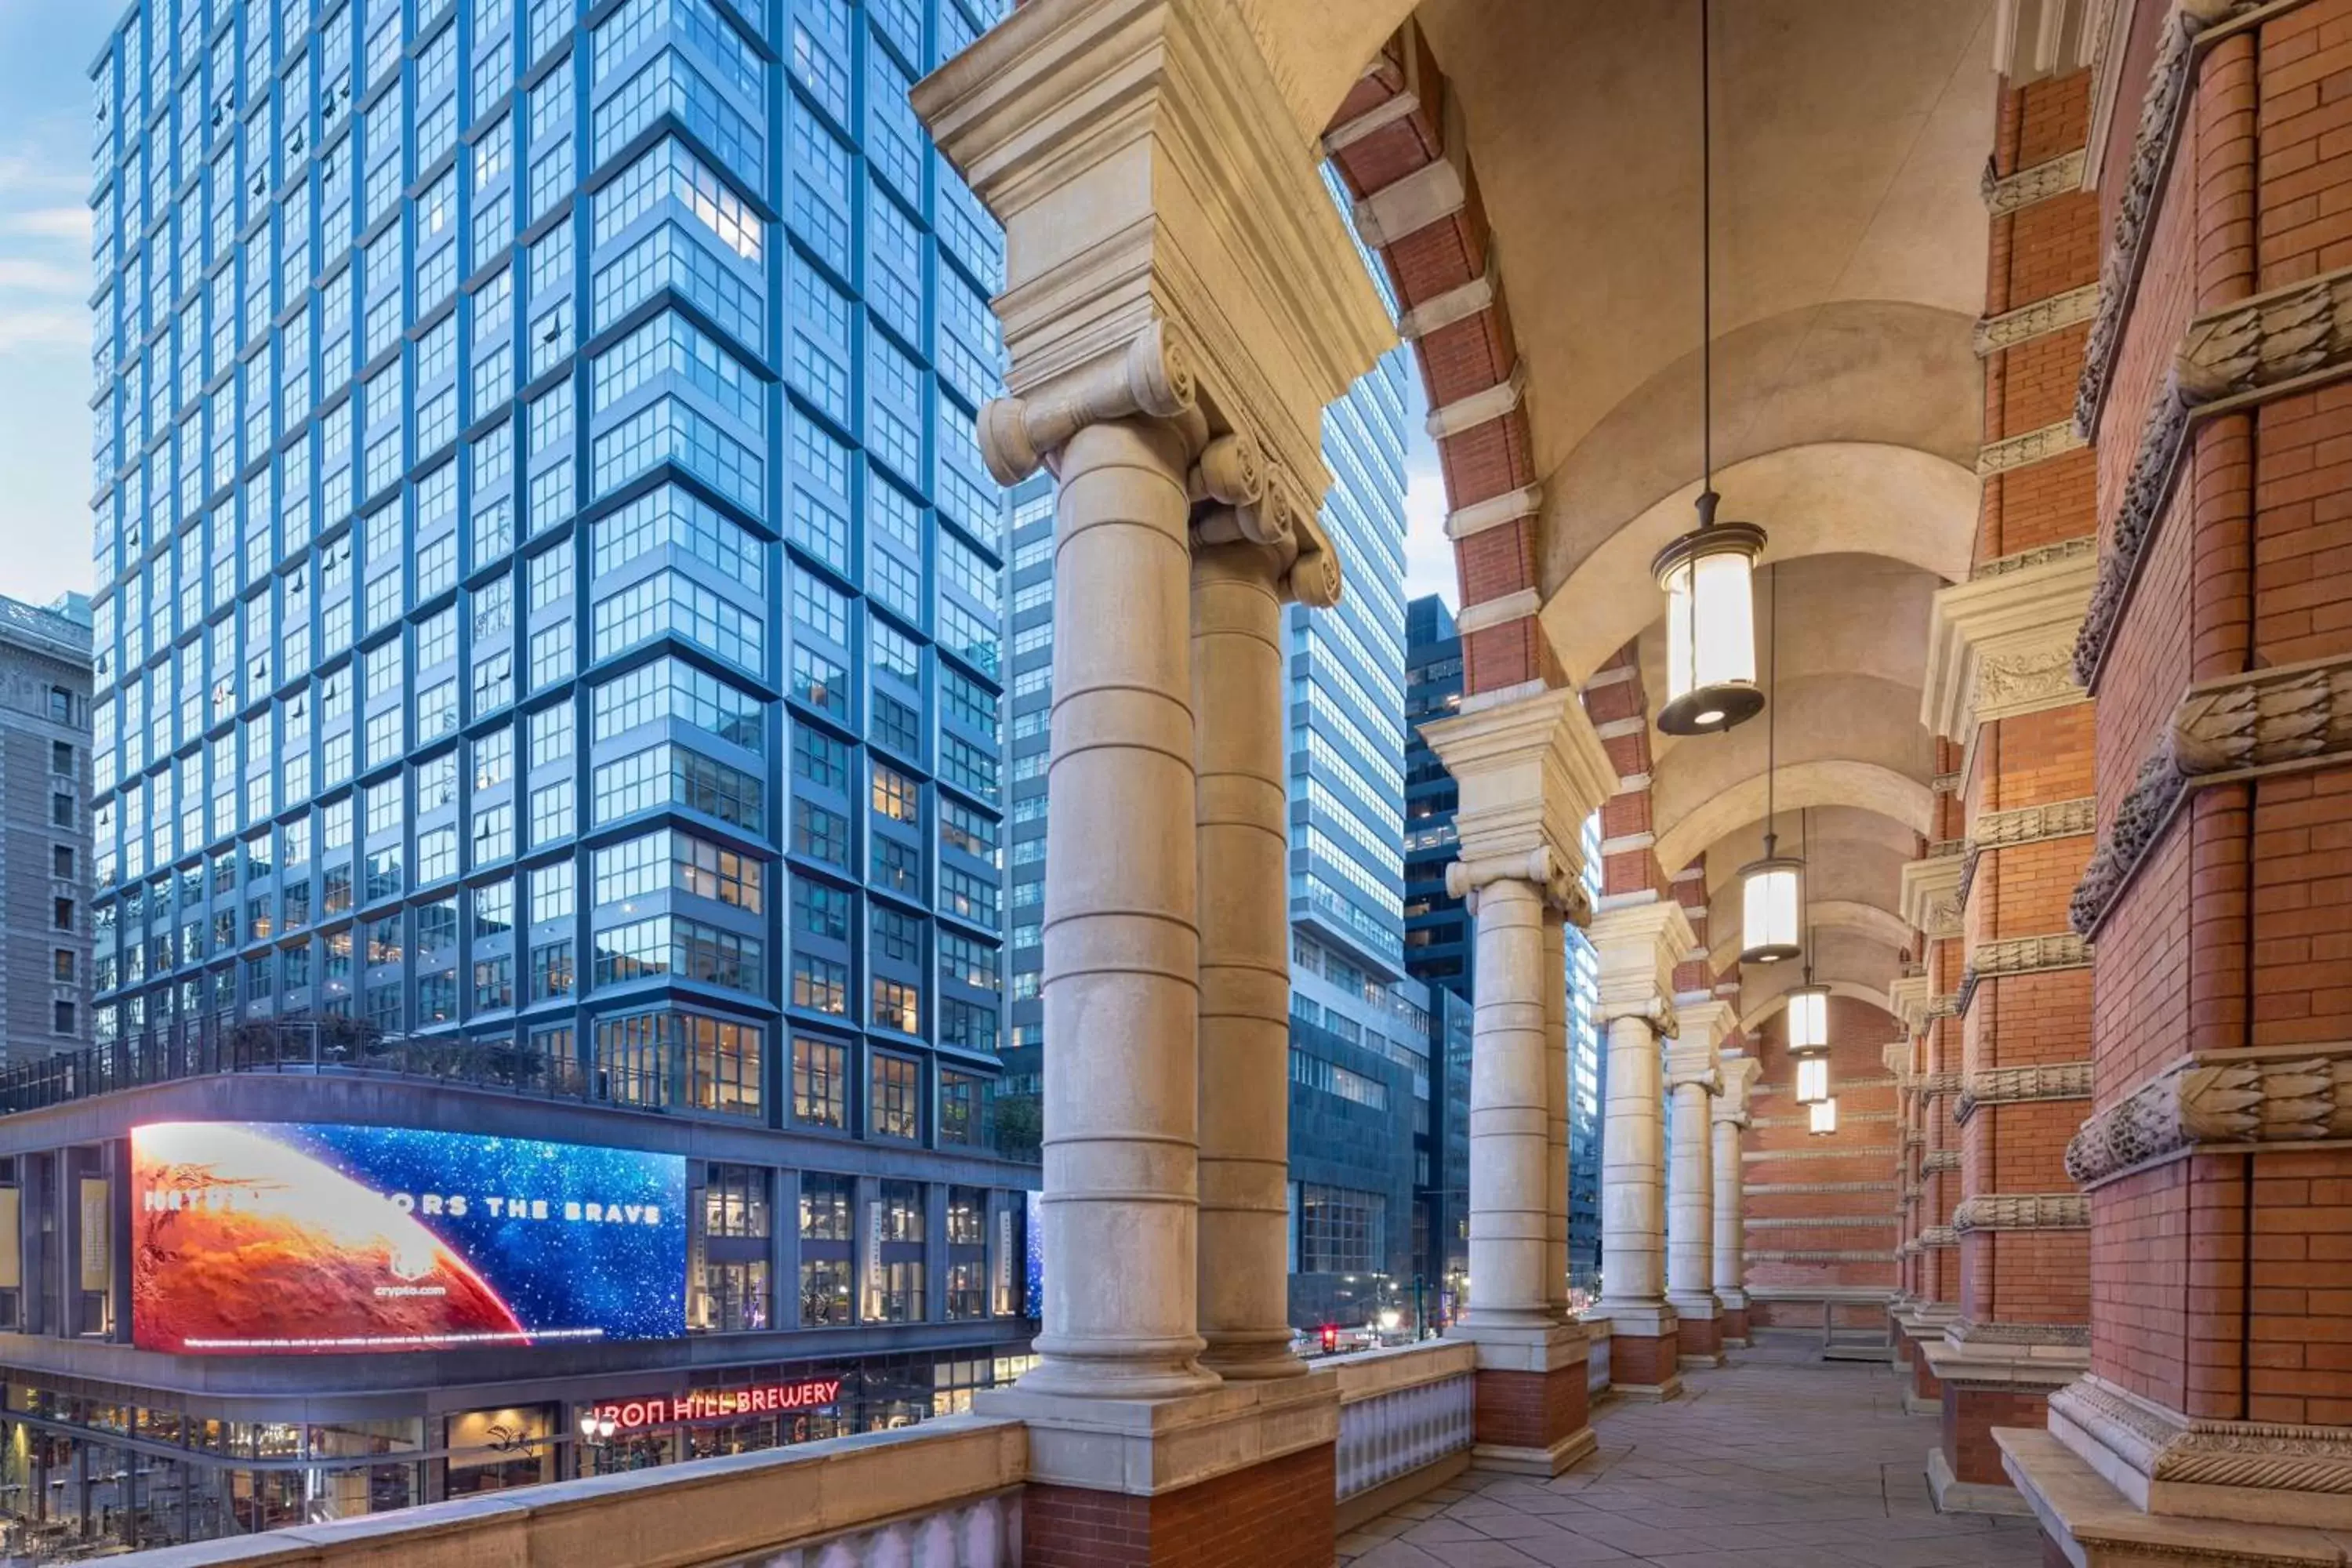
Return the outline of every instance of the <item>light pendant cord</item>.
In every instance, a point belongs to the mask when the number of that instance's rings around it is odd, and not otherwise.
[[[1773,856],[1776,846],[1775,835],[1777,766],[1777,647],[1778,634],[1777,587],[1778,567],[1776,563],[1769,568],[1768,604],[1771,624],[1769,637],[1768,668],[1768,813],[1765,850],[1768,859]]]
[[[1711,0],[1698,0],[1701,16],[1700,82],[1702,145],[1702,437],[1703,497],[1712,497],[1711,423],[1711,113],[1710,22]],[[1714,506],[1702,500],[1702,528],[1712,525]]]

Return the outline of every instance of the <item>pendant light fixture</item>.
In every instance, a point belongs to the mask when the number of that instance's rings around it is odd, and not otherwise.
[[[1699,526],[1669,544],[1653,561],[1654,577],[1667,597],[1668,698],[1656,721],[1660,731],[1678,736],[1722,732],[1754,716],[1764,705],[1765,696],[1756,684],[1752,578],[1756,561],[1768,541],[1763,530],[1750,523],[1716,521],[1719,498],[1712,488],[1711,165],[1710,0],[1700,0],[1701,27],[1702,489],[1696,502]]]
[[[1832,1098],[1814,1102],[1809,1106],[1809,1131],[1812,1136],[1834,1135],[1838,1129],[1837,1101]]]
[[[1814,983],[1811,963],[1816,942],[1810,923],[1810,885],[1801,878],[1806,910],[1805,951],[1806,956],[1803,983],[1787,995],[1787,1039],[1796,1068],[1796,1102],[1813,1106],[1829,1099],[1829,1064],[1828,986]],[[1804,845],[1810,845],[1810,818],[1808,813],[1800,816]]]
[[[1772,963],[1797,956],[1801,952],[1801,927],[1802,861],[1778,854],[1775,830],[1777,754],[1777,715],[1768,715],[1768,809],[1763,858],[1742,868],[1742,963]],[[1771,679],[1777,685],[1777,564],[1770,574],[1771,641]]]

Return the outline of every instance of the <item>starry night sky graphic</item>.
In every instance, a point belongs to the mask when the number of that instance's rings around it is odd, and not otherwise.
[[[328,1124],[269,1124],[252,1130],[320,1158],[383,1194],[465,1194],[469,1212],[462,1217],[417,1212],[418,1220],[467,1261],[502,1298],[528,1331],[597,1328],[612,1339],[670,1339],[684,1335],[688,1228],[685,1158],[631,1150],[472,1135],[430,1130]],[[567,1222],[560,1217],[564,1201],[659,1205],[660,1224]],[[547,1199],[551,1218],[514,1220],[490,1215],[484,1197]]]

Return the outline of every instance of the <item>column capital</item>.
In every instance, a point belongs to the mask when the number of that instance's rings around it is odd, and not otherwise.
[[[1665,1085],[1668,1091],[1688,1087],[1702,1089],[1710,1098],[1721,1092],[1721,1081],[1718,1069],[1719,1058],[1712,1041],[1694,1040],[1686,1035],[1668,1044],[1665,1053]]]
[[[1680,1028],[1674,1002],[1673,971],[1695,942],[1686,915],[1678,904],[1667,899],[1649,902],[1617,906],[1594,916],[1588,933],[1599,959],[1599,994],[1603,1023],[1628,1016],[1646,1019],[1661,1035],[1673,1035]]]
[[[1615,787],[1616,773],[1575,691],[1559,688],[1425,725],[1422,732],[1457,783],[1461,858],[1448,874],[1456,897],[1503,877],[1522,878],[1558,891],[1559,905],[1582,921],[1581,836],[1584,820]]]
[[[1900,868],[1900,912],[1905,923],[1932,941],[1954,938],[1961,935],[1962,910],[1960,889],[1967,858],[1962,855],[1939,855],[1906,862]]]
[[[1680,1039],[1688,1044],[1703,1037],[1719,1055],[1722,1045],[1738,1028],[1738,1013],[1730,1002],[1711,996],[1696,999],[1688,993],[1676,1000]]]
[[[1925,1032],[1927,1022],[1927,1010],[1933,993],[1933,979],[1925,973],[1898,976],[1889,984],[1889,993],[1895,1014],[1910,1034],[1916,1037]]]
[[[1734,1055],[1721,1058],[1719,1068],[1722,1087],[1711,1110],[1711,1120],[1719,1124],[1729,1124],[1744,1131],[1749,1124],[1748,1099],[1750,1091],[1761,1071],[1761,1064],[1755,1057]]]
[[[1034,410],[1107,417],[1076,396],[1154,326],[1171,330],[1211,431],[1249,431],[1318,504],[1331,480],[1321,455],[1321,411],[1396,342],[1395,331],[1320,175],[1315,145],[1298,136],[1277,81],[1240,9],[1226,0],[1030,0],[915,87],[911,102],[942,153],[1006,230],[1006,283],[993,304],[1004,328],[1010,394]]]

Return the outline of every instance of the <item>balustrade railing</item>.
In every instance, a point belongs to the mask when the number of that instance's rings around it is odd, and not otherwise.
[[[816,1542],[735,1560],[724,1568],[1016,1568],[1022,1561],[1022,1491],[1016,1489]]]
[[[1465,1342],[1427,1342],[1416,1345],[1369,1352],[1317,1363],[1317,1373],[1337,1379],[1341,1401],[1335,1461],[1338,1500],[1343,1505],[1418,1474],[1429,1473],[1432,1486],[1444,1477],[1433,1469],[1457,1456],[1467,1457],[1475,1440],[1473,1378],[1475,1351]],[[1403,1499],[1385,1496],[1381,1502],[1389,1506]]]

